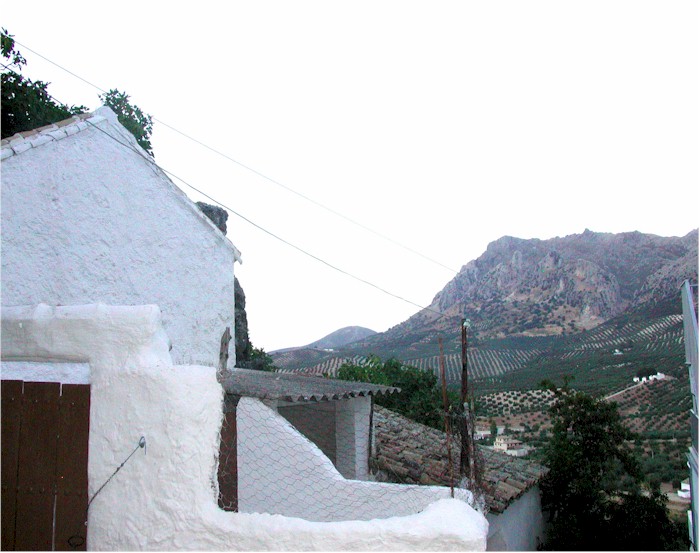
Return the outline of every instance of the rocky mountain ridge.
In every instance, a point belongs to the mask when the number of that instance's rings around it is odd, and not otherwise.
[[[469,318],[477,335],[484,339],[516,335],[528,336],[565,334],[592,328],[630,308],[635,308],[646,302],[658,300],[677,293],[681,282],[686,278],[697,279],[698,250],[698,231],[694,230],[683,237],[664,237],[636,232],[615,234],[586,231],[584,233],[546,240],[503,237],[489,244],[483,255],[463,266],[459,273],[434,298],[430,306],[382,335],[383,340],[432,329],[441,330],[461,317]]]
[[[637,372],[652,368],[678,379],[688,378],[684,362],[683,325],[679,288],[685,278],[697,283],[698,265],[698,230],[681,237],[662,237],[635,232],[618,234],[585,232],[581,234],[546,240],[529,240],[507,237],[492,242],[482,256],[464,265],[461,270],[435,297],[431,305],[395,327],[330,352],[317,349],[300,349],[272,358],[280,370],[319,375],[334,375],[343,363],[363,364],[371,354],[386,359],[394,357],[412,366],[440,375],[444,366],[448,385],[458,385],[462,372],[460,329],[462,316],[470,319],[468,362],[470,378],[479,394],[507,390],[536,389],[544,377],[559,383],[567,374],[575,377],[577,387],[593,394],[608,394],[625,388]],[[440,356],[439,339],[443,338],[444,356]]]

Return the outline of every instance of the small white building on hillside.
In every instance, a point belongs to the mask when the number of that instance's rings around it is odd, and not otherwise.
[[[493,448],[509,455],[517,457],[526,456],[528,453],[528,448],[519,440],[507,435],[496,436]]]
[[[160,307],[166,332],[172,341],[171,355],[176,363],[218,365],[220,340],[227,326],[234,334],[234,261],[241,261],[238,250],[180,189],[175,186],[119,122],[111,109],[104,107],[91,114],[86,114],[34,131],[22,133],[2,141],[2,276],[2,306],[45,304],[60,305],[103,303],[118,305],[156,304]],[[233,350],[230,365],[234,366]]]

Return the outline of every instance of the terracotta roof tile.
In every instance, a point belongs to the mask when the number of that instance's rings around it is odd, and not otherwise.
[[[62,139],[68,136],[71,136],[87,128],[90,123],[95,124],[105,119],[105,115],[100,115],[96,113],[86,113],[75,115],[67,119],[34,129],[17,133],[10,137],[3,139],[0,143],[2,150],[2,160],[6,159],[47,143]]]
[[[375,405],[373,419],[375,450],[370,465],[374,471],[381,470],[388,479],[407,484],[442,485],[457,485],[460,478],[458,469],[459,445],[454,439],[451,447],[452,471],[448,465],[445,433],[420,424],[379,406]],[[484,467],[482,478],[485,489],[485,498],[487,506],[491,512],[502,512],[515,500],[536,484],[546,472],[546,467],[526,459],[513,457],[478,445]]]

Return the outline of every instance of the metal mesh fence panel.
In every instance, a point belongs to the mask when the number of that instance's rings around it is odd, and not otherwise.
[[[408,485],[380,481],[370,470],[370,458],[376,449],[371,430],[372,410],[371,397],[357,397],[332,401],[306,402],[265,401],[243,396],[239,401],[227,401],[221,435],[219,466],[219,505],[227,510],[276,514],[316,521],[364,520],[416,514],[435,501],[452,495],[449,487],[432,485]],[[454,496],[472,504],[471,493],[463,489],[454,489]]]

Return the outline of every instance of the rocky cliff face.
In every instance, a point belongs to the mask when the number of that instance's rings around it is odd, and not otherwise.
[[[456,317],[464,316],[471,319],[475,329],[484,337],[495,337],[514,334],[531,335],[551,335],[592,328],[629,308],[677,293],[681,282],[686,278],[697,279],[698,233],[696,229],[683,238],[663,237],[636,232],[615,234],[586,231],[581,234],[546,240],[504,237],[491,243],[483,255],[465,265],[460,272],[434,299],[430,309]],[[388,332],[395,334],[415,331],[433,326],[439,329],[446,321],[431,311],[423,311]]]
[[[234,276],[235,317],[235,341],[236,363],[239,366],[243,366],[250,361],[252,352],[252,345],[249,338],[247,315],[245,309],[245,294],[237,278]]]

